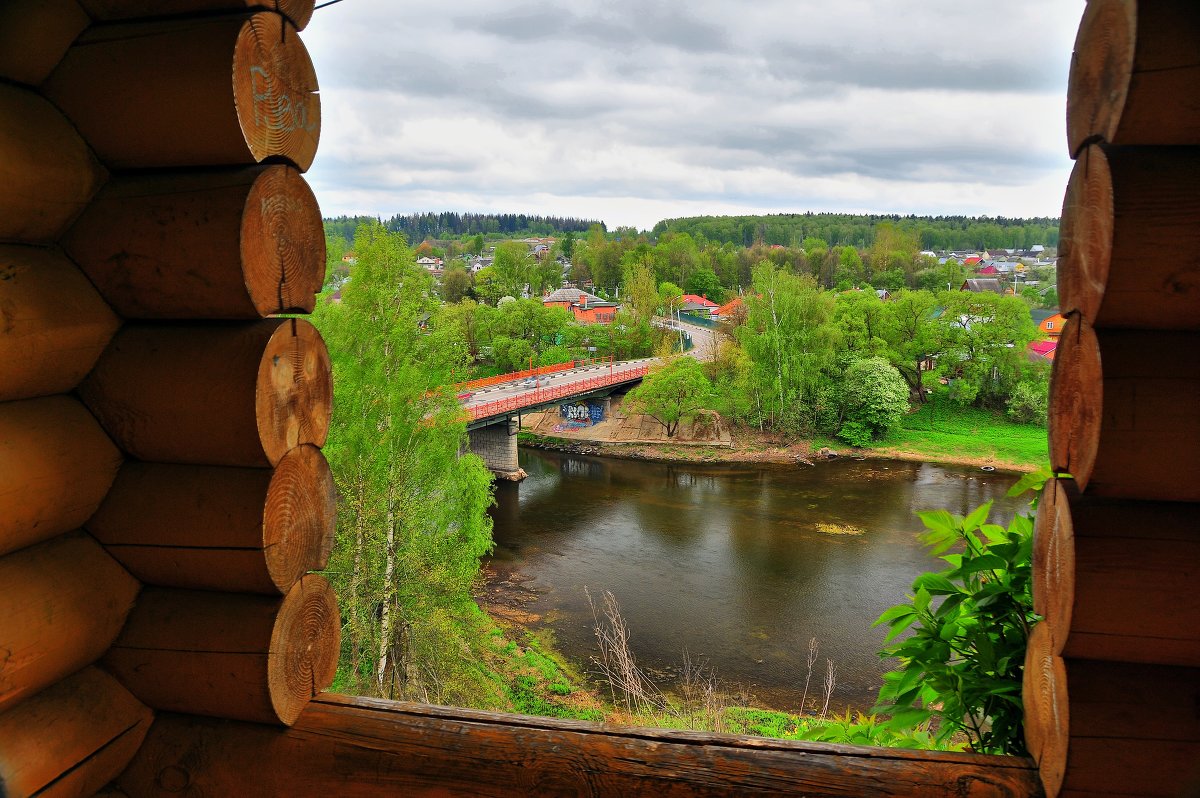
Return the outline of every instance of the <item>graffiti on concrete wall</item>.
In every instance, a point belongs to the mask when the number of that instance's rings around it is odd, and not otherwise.
[[[560,411],[563,421],[555,426],[555,431],[561,431],[565,429],[580,428],[591,426],[603,421],[604,415],[603,405],[595,402],[576,401],[560,404]]]

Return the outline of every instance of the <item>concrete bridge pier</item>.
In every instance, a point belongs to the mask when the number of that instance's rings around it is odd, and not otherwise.
[[[519,418],[514,416],[506,419],[500,419],[494,424],[469,430],[470,451],[480,456],[488,467],[498,479],[517,481],[524,479],[527,475],[518,465],[517,435],[519,428]]]

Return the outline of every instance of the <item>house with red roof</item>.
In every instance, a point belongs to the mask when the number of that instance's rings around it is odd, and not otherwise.
[[[744,304],[741,297],[736,297],[728,302],[720,306],[712,312],[712,316],[724,319],[731,318]]]
[[[1027,347],[1027,351],[1029,355],[1029,359],[1035,362],[1044,361],[1053,361],[1058,343],[1056,339],[1048,341],[1038,341],[1030,342]]]
[[[705,295],[685,294],[681,298],[684,305],[695,305],[702,308],[708,308],[710,313],[718,307],[717,303],[707,299]]]
[[[575,288],[562,288],[544,296],[542,301],[545,306],[559,306],[571,312],[577,321],[584,324],[609,323],[614,320],[616,312],[620,310],[620,304],[607,301],[585,291]]]

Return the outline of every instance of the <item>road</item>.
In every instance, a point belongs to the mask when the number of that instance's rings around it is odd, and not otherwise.
[[[597,364],[539,376],[535,379],[529,377],[478,389],[460,404],[478,418],[486,409],[486,417],[492,417],[491,409],[484,407],[503,400],[519,400],[526,396],[530,403],[516,402],[523,406],[532,407],[547,401],[570,398],[570,385],[579,384],[580,393],[595,389],[595,378],[612,377],[619,381],[620,375],[641,370],[659,363],[659,358],[642,358],[609,364]],[[669,319],[658,318],[653,322],[658,326],[670,329],[681,329],[691,335],[694,347],[686,354],[691,357],[704,361],[714,359],[716,351],[716,332],[701,326],[682,323]]]
[[[526,378],[480,389],[472,393],[469,399],[461,403],[464,408],[470,410],[495,401],[506,399],[514,399],[528,394],[532,399],[539,391],[556,388],[565,388],[576,383],[581,384],[581,390],[586,383],[594,378],[612,375],[616,377],[659,362],[657,358],[644,358],[635,360],[623,361],[612,364],[600,364],[587,366],[537,377],[535,387],[533,378]]]

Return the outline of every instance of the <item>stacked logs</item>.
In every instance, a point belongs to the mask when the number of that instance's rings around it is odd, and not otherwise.
[[[1047,485],[1037,519],[1033,559],[1035,610],[1045,618],[1031,638],[1025,677],[1027,742],[1037,761],[1047,795],[1086,794],[1180,795],[1200,789],[1200,597],[1200,546],[1195,520],[1200,500],[1200,419],[1196,412],[1200,378],[1200,140],[1200,6],[1188,0],[1089,0],[1077,37],[1068,93],[1068,143],[1076,163],[1065,195],[1058,266],[1060,299],[1068,321],[1060,340],[1051,387],[1050,452],[1053,469],[1064,475]]]
[[[117,776],[140,747],[157,709],[287,725],[332,678],[339,648],[340,619],[330,586],[310,571],[324,568],[332,541],[335,488],[322,453],[332,402],[328,355],[317,331],[305,320],[277,316],[311,311],[325,271],[324,237],[317,203],[301,174],[312,162],[321,121],[316,79],[297,31],[312,16],[313,0],[276,1],[269,10],[246,0],[56,0],[0,7],[0,164],[0,443],[0,680],[0,795],[92,795]]]

